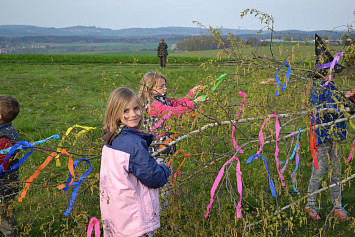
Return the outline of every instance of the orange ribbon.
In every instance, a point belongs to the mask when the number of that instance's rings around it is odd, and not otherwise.
[[[75,176],[74,171],[73,160],[70,154],[65,151],[67,150],[63,149],[61,150],[61,154],[65,154],[69,157],[68,166],[69,171],[73,177],[70,183],[69,182],[69,187],[74,181]],[[63,184],[56,187],[60,190],[64,188],[66,186]]]
[[[25,187],[21,194],[20,198],[18,199],[20,203],[21,201],[22,203],[23,198],[25,198],[27,192],[31,184],[34,180],[39,174],[50,162],[58,153],[64,154],[69,156],[69,160],[68,164],[69,172],[74,176],[75,176],[74,174],[73,161],[71,155],[64,149],[51,153],[48,157],[47,157],[43,164],[40,165],[31,177],[27,179],[25,183]]]
[[[169,180],[172,181],[172,186],[174,186],[177,174],[180,169],[183,165],[186,159],[186,157],[189,157],[190,155],[185,153],[183,150],[179,149],[174,155],[175,158],[176,156],[179,152],[181,152],[185,154],[185,155],[183,160],[180,165],[177,169],[175,173],[174,172],[174,176]],[[171,163],[171,162],[170,160],[167,164],[168,167]]]

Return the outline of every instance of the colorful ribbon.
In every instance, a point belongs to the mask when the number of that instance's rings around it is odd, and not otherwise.
[[[317,65],[315,66],[317,70],[318,69],[326,69],[330,67],[332,62],[328,62],[330,63],[320,64],[322,65]],[[336,61],[334,66],[339,63]]]
[[[238,158],[234,155],[231,159],[224,164],[218,174],[215,180],[211,190],[211,197],[209,205],[207,207],[207,213],[205,214],[205,218],[207,217],[209,213],[209,209],[210,209],[214,201],[213,197],[221,179],[223,177],[224,171],[225,166],[230,163],[234,160],[237,160],[236,170],[237,184],[237,189],[240,196],[239,202],[238,203],[236,207],[237,214],[237,218],[241,218],[241,211],[242,191],[242,182],[240,166],[240,162]],[[243,102],[240,104],[239,109],[241,111],[237,111],[234,121],[236,121],[236,119],[239,115],[243,109],[243,107],[246,101],[246,95],[243,91],[239,91],[239,96],[240,94],[243,98]],[[235,127],[233,123],[232,133],[232,137],[233,145],[236,150],[239,154],[244,152],[238,146],[234,137],[234,135]]]
[[[293,189],[299,194],[301,193],[296,189],[295,183],[295,179],[296,173],[297,172],[300,158],[299,156],[300,148],[299,138],[301,134],[300,132],[297,137],[297,139],[295,147],[292,154],[289,159],[286,160],[286,162],[281,162],[281,164],[285,164],[285,166],[281,169],[281,173],[283,173],[284,172],[289,161],[290,160],[292,160],[296,155],[296,166],[292,173],[291,174],[292,181],[293,185]],[[292,133],[293,137],[291,144],[291,149],[294,139],[295,134],[294,132]],[[300,127],[299,131],[303,130]]]
[[[332,71],[334,67],[338,62],[339,61],[341,56],[343,56],[344,52],[342,51],[340,52],[338,52],[334,58],[330,65],[329,73],[329,77],[328,81],[325,81],[327,82],[323,85],[324,87],[328,85],[332,78],[331,76],[332,72]]]
[[[282,174],[279,169],[279,165],[280,163],[278,157],[279,150],[278,145],[278,140],[280,132],[280,126],[278,118],[278,115],[274,114],[271,114],[265,121],[262,125],[259,133],[260,147],[258,151],[255,155],[250,156],[247,162],[248,165],[253,159],[257,159],[258,157],[262,157],[264,161],[265,167],[268,173],[269,179],[269,183],[271,191],[273,195],[273,197],[276,197],[276,193],[273,181],[268,169],[265,157],[261,156],[260,153],[262,150],[264,145],[263,134],[263,129],[265,126],[267,122],[271,117],[275,117],[276,118],[275,127],[276,138],[275,157],[276,164],[278,173],[281,180],[282,186],[285,186],[285,183],[283,182],[284,178]]]
[[[288,164],[288,162],[294,158],[296,153],[297,153],[297,151],[299,144],[299,138],[301,134],[300,132],[297,136],[297,138],[295,146],[293,152],[290,157],[290,158],[285,161],[286,162],[282,161],[281,160],[280,164],[285,164],[283,168],[281,169],[281,173],[285,173],[284,172]],[[293,132],[291,133],[293,137],[292,140],[290,150],[291,151],[295,135],[295,133]],[[299,131],[303,130],[300,127]]]
[[[250,164],[252,160],[257,159],[259,157],[261,157],[263,159],[266,170],[268,174],[269,184],[271,191],[273,197],[276,197],[276,191],[274,183],[269,171],[265,157],[259,154],[255,154],[251,156],[250,156],[247,161],[247,162],[245,163]]]
[[[292,135],[292,139],[290,147],[290,149],[287,156],[290,156],[290,152],[291,152],[295,136],[295,132],[292,132],[291,135]],[[285,161],[280,161],[280,164],[286,164],[287,166],[288,160],[288,159]],[[281,170],[282,174],[283,173],[285,168],[284,166]]]
[[[243,99],[243,102],[240,104],[239,109],[241,111],[237,111],[237,112],[235,116],[234,121],[235,122],[237,118],[240,114],[243,109],[243,107],[246,101],[246,93],[242,92],[244,91],[239,91],[239,95],[241,95]],[[241,149],[239,147],[236,142],[236,140],[234,136],[234,133],[236,128],[234,124],[233,123],[232,132],[232,137],[233,145],[237,152],[238,150],[238,153],[243,153],[245,152]]]
[[[352,157],[352,151],[354,147],[355,141],[355,139],[354,139],[352,144],[352,148],[351,146],[349,157],[347,159],[346,163],[349,163]]]
[[[299,155],[300,151],[300,145],[298,144],[296,155],[296,166],[294,170],[291,174],[291,175],[293,186],[294,191],[298,194],[300,194],[300,193],[296,188],[295,183],[295,179],[296,173],[298,169],[300,157]]]
[[[287,66],[286,81],[283,85],[281,89],[281,91],[285,91],[288,83],[289,83],[289,79],[291,71],[290,65],[289,65],[287,61],[285,61],[283,65],[279,68],[277,70],[274,75],[275,75],[275,78],[277,83],[277,87],[278,89],[276,91],[275,96],[280,96],[280,79],[278,75],[278,71],[285,66],[286,68]]]
[[[89,169],[79,178],[78,182],[73,182],[74,175],[73,175],[69,172],[67,181],[65,186],[62,185],[58,186],[58,189],[62,189],[64,191],[68,191],[69,187],[71,186],[75,186],[72,193],[71,200],[69,203],[69,204],[68,208],[64,214],[64,216],[68,216],[72,209],[73,205],[74,205],[77,193],[82,183],[90,173],[92,170],[91,164],[89,160],[87,159],[79,159],[73,163],[73,164],[74,171],[79,162],[83,161],[88,163],[89,165]]]
[[[319,154],[318,148],[317,148],[316,144],[315,131],[316,119],[314,116],[315,121],[312,129],[312,121],[310,116],[310,147],[313,160],[315,167],[318,171],[319,167],[317,159],[317,157]],[[318,155],[315,154],[315,150],[318,154]]]
[[[161,126],[161,124],[169,118],[170,118],[172,114],[171,110],[168,114],[164,114],[162,118],[163,119],[161,119],[152,127],[151,132],[149,132],[150,134],[156,129],[160,126]],[[156,138],[160,138],[158,137],[165,135],[165,133],[160,134],[156,135]],[[167,125],[166,126],[166,131],[168,134],[169,130],[169,129]]]
[[[176,177],[178,173],[178,172],[183,165],[186,159],[186,157],[187,157],[191,156],[183,151],[184,150],[179,149],[174,155],[175,158],[179,152],[185,153],[183,154],[185,155],[183,160],[180,165],[177,169],[173,176],[170,180],[172,181],[172,186],[174,186],[175,185]],[[167,164],[167,166],[169,166],[171,162],[170,160]]]
[[[44,169],[47,166],[57,153],[65,154],[69,156],[68,168],[70,173],[74,174],[73,164],[71,156],[67,153],[65,149],[64,149],[57,151],[50,154],[45,161],[35,172],[31,177],[27,179],[25,183],[25,187],[20,196],[19,201],[20,202],[22,202],[23,198],[25,198],[27,192],[30,186],[30,185],[39,174],[43,168]],[[28,157],[23,157],[20,161],[19,163],[16,164],[11,168],[14,169],[16,168],[25,161]],[[21,162],[21,160],[22,160],[24,161]]]
[[[87,233],[87,237],[91,237],[93,228],[95,227],[95,237],[100,237],[100,223],[98,219],[94,217],[92,217],[89,223]]]
[[[3,166],[8,159],[14,154],[17,149],[22,149],[24,150],[28,148],[32,148],[32,150],[23,156],[19,161],[19,162],[12,166],[10,170],[14,170],[27,160],[28,157],[33,153],[34,149],[33,145],[30,143],[26,141],[20,141],[13,146],[11,147],[6,156],[4,161],[3,162],[0,166],[0,173],[5,171]]]
[[[223,74],[218,78],[209,83],[209,86],[211,86],[210,91],[212,92],[217,89],[220,84],[225,78],[228,74],[225,73]],[[195,96],[193,97],[191,97],[187,95],[185,96],[190,99],[195,99],[199,96],[200,92],[197,92]],[[207,97],[206,95],[203,95],[203,97],[201,101],[195,102],[196,103],[201,103],[205,101]]]
[[[242,183],[240,173],[240,162],[238,158],[234,156],[224,164],[220,170],[215,180],[211,190],[211,197],[209,205],[207,207],[207,214],[206,212],[205,217],[206,219],[209,213],[209,210],[211,207],[214,201],[213,197],[214,197],[215,192],[222,177],[223,177],[225,166],[229,164],[235,159],[237,160],[237,164],[236,168],[237,172],[237,178],[238,192],[239,190],[241,194],[241,187]],[[241,199],[238,203],[237,208],[237,217],[240,218],[241,216],[241,212],[240,208],[241,204]]]
[[[65,134],[62,138],[62,139],[58,145],[60,147],[61,147],[65,139],[71,132],[74,128],[78,127],[83,129],[74,136],[77,138],[83,135],[87,132],[93,129],[95,129],[95,127],[91,127],[78,125],[73,125],[73,126],[68,128]],[[60,160],[57,158],[59,158],[59,154],[55,157],[56,161],[56,165],[57,167],[61,166]],[[73,144],[75,144],[76,141],[75,140]]]
[[[35,146],[39,144],[47,142],[54,139],[59,139],[59,135],[53,135],[45,139],[38,141],[35,142],[30,145]],[[4,154],[9,152],[12,147],[7,148],[2,150],[0,150],[0,154]],[[18,146],[17,149],[21,149],[21,146]]]

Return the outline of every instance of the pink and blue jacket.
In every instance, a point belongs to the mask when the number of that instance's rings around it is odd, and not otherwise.
[[[100,174],[100,200],[101,218],[104,224],[104,236],[141,236],[160,227],[159,200],[159,188],[163,186],[167,183],[170,171],[167,166],[157,163],[155,159],[149,154],[148,147],[153,139],[153,135],[144,133],[136,129],[128,127],[124,127],[117,137],[116,136],[111,145],[105,144],[102,150],[102,154]]]

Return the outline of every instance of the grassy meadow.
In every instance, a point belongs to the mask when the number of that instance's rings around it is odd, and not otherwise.
[[[65,148],[75,161],[83,157],[89,159],[93,170],[81,186],[69,217],[63,216],[70,200],[72,188],[66,192],[57,189],[56,185],[65,184],[68,174],[68,157],[64,155],[59,157],[60,165],[53,159],[32,183],[23,202],[14,201],[9,207],[10,212],[15,209],[21,235],[26,236],[85,236],[87,225],[91,217],[100,218],[99,203],[99,188],[100,154],[103,143],[100,139],[104,113],[107,100],[111,92],[118,86],[127,86],[138,92],[141,78],[147,71],[160,71],[168,77],[168,96],[181,99],[195,84],[209,85],[223,73],[228,73],[227,77],[215,91],[208,93],[210,102],[197,108],[194,120],[187,116],[167,122],[171,131],[183,135],[199,129],[206,124],[217,123],[217,125],[200,131],[177,144],[177,149],[182,149],[189,155],[181,169],[167,197],[162,197],[161,203],[169,203],[161,212],[161,226],[156,236],[322,236],[350,236],[355,230],[355,219],[345,223],[340,223],[329,215],[331,209],[329,190],[321,193],[318,198],[323,220],[318,222],[308,218],[303,211],[305,201],[301,200],[280,214],[270,217],[272,213],[306,195],[312,159],[309,147],[309,132],[302,133],[300,143],[300,162],[295,183],[300,195],[293,190],[290,175],[295,167],[294,158],[284,173],[286,186],[281,185],[274,160],[275,146],[275,118],[264,127],[265,141],[270,142],[264,145],[262,154],[266,157],[271,176],[275,183],[277,198],[271,196],[267,175],[263,162],[259,159],[246,166],[246,160],[259,149],[258,135],[262,124],[269,114],[290,114],[289,118],[279,118],[282,129],[279,137],[286,136],[300,128],[309,128],[308,115],[299,115],[305,95],[307,70],[313,70],[313,46],[304,45],[287,47],[278,45],[272,50],[275,57],[278,61],[289,60],[293,71],[287,90],[278,97],[274,97],[276,84],[260,84],[262,80],[273,77],[276,69],[282,65],[275,60],[260,59],[250,60],[252,53],[268,57],[272,56],[268,48],[237,49],[232,56],[224,55],[217,60],[218,51],[169,53],[167,68],[160,69],[155,52],[143,52],[108,53],[93,55],[0,55],[0,94],[8,94],[17,98],[21,105],[21,112],[13,123],[19,131],[21,140],[34,142],[58,133],[63,142],[56,140],[41,144],[20,168],[20,194],[24,188],[25,182],[44,161],[51,152]],[[242,101],[239,91],[247,93],[246,102],[238,118],[262,118],[236,124],[235,138],[239,145],[245,144],[243,154],[237,154],[240,164],[243,182],[242,219],[236,218],[236,205],[240,198],[237,189],[235,162],[226,166],[225,174],[216,192],[209,216],[205,218],[206,208],[209,203],[211,188],[220,169],[235,153],[231,137],[232,125],[221,121],[232,121]],[[355,218],[355,194],[350,181],[343,185],[343,202],[351,216]],[[278,141],[280,160],[286,160],[290,153],[292,136]],[[355,131],[349,128],[349,139],[342,143],[342,162],[349,156],[351,143],[355,136]],[[75,125],[88,126],[95,128],[80,136],[75,136],[82,128],[74,128],[70,135],[65,135],[68,128]],[[355,88],[355,81],[345,76],[338,82],[344,90]],[[355,166],[353,161],[348,164],[342,163],[343,178],[354,174]],[[185,157],[181,153],[175,157],[169,157],[173,162],[175,172]],[[89,167],[84,163],[80,163],[75,171],[77,180]],[[283,84],[285,71],[281,70],[279,74]],[[322,187],[329,185],[325,175]],[[241,60],[230,62],[237,54]],[[28,150],[19,152],[21,158]]]

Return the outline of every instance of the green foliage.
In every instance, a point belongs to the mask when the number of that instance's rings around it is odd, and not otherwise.
[[[296,178],[296,186],[300,195],[293,190],[290,176],[295,166],[294,160],[290,162],[284,174],[286,186],[281,185],[274,158],[275,148],[275,118],[267,123],[263,131],[265,143],[262,154],[266,157],[269,169],[277,190],[277,199],[271,196],[266,170],[260,158],[246,166],[246,160],[258,150],[260,145],[258,137],[261,126],[269,114],[289,114],[279,119],[282,128],[278,144],[280,160],[287,160],[292,137],[290,133],[300,128],[307,129],[309,125],[308,114],[298,113],[305,110],[303,103],[307,98],[306,87],[308,83],[307,75],[314,67],[314,46],[298,44],[280,44],[265,48],[249,47],[230,37],[231,48],[220,50],[218,56],[208,58],[170,57],[167,68],[160,70],[154,57],[61,55],[0,55],[0,69],[1,93],[12,95],[20,101],[21,111],[14,124],[20,132],[21,140],[36,141],[57,133],[62,139],[67,129],[75,124],[96,127],[82,136],[74,136],[81,129],[75,128],[59,147],[59,141],[53,141],[41,145],[21,167],[20,193],[26,181],[43,162],[50,153],[64,147],[75,159],[89,158],[94,170],[81,187],[70,217],[63,216],[69,202],[72,188],[67,192],[57,189],[57,185],[64,184],[68,174],[68,157],[60,156],[61,166],[57,166],[54,160],[35,179],[22,203],[18,203],[16,198],[9,209],[15,208],[21,234],[25,236],[85,236],[88,222],[93,215],[100,219],[98,175],[100,168],[100,156],[103,143],[100,139],[104,112],[108,96],[117,86],[128,86],[138,92],[140,80],[147,71],[160,71],[168,77],[168,96],[181,99],[195,84],[207,85],[205,92],[209,98],[209,103],[198,106],[195,119],[188,115],[167,121],[170,131],[178,133],[178,138],[190,134],[187,138],[178,142],[177,147],[190,155],[181,168],[174,185],[168,184],[162,190],[162,204],[161,219],[162,226],[156,236],[312,236],[316,235],[343,236],[354,232],[354,218],[342,225],[331,216],[325,218],[331,211],[329,190],[319,194],[319,203],[323,220],[317,223],[307,217],[304,212],[304,200],[311,172],[309,142],[309,131],[301,135],[301,159]],[[235,139],[245,152],[236,154],[240,161],[243,183],[242,218],[236,218],[236,205],[240,199],[237,189],[235,161],[226,166],[225,173],[216,191],[208,218],[204,217],[210,198],[210,191],[216,177],[223,164],[235,154],[231,137],[231,124],[242,100],[239,91],[247,93],[247,101],[238,119],[248,119],[236,123]],[[275,97],[276,84],[261,84],[264,80],[274,77],[275,70],[281,66],[284,60],[288,60],[292,69],[292,75],[286,91]],[[355,216],[353,193],[350,181],[343,185],[343,203],[348,203],[347,209],[351,216]],[[335,82],[345,90],[355,87],[351,74],[345,73]],[[209,93],[209,87],[223,73],[228,73],[227,79],[214,91]],[[348,164],[342,163],[343,178],[354,173],[354,161]],[[175,157],[169,157],[173,162],[173,169],[175,173],[184,158],[181,153]],[[352,143],[349,139],[342,143],[342,157],[347,157]],[[76,171],[76,181],[88,167],[82,162]],[[285,77],[285,69],[278,72],[283,83]],[[282,212],[277,211],[293,202],[296,203]],[[211,34],[219,40],[219,32],[211,30]],[[355,132],[349,128],[349,138],[355,138]],[[354,56],[346,51],[345,59]],[[19,157],[23,156],[24,152],[20,152]]]

